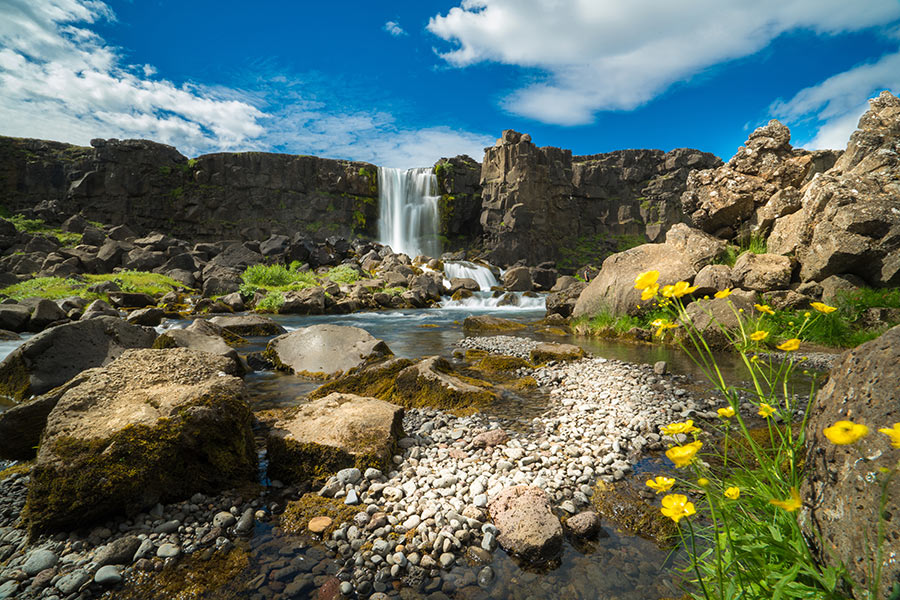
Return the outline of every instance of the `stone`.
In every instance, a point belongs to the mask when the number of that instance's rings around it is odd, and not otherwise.
[[[53,551],[45,549],[39,549],[33,551],[28,555],[21,569],[30,577],[31,577],[44,570],[54,567],[58,561],[58,556]]]
[[[734,287],[732,276],[732,269],[728,265],[716,264],[712,264],[704,267],[698,272],[694,280],[694,284],[698,289],[695,295],[700,296],[708,295],[712,296],[717,292]]]
[[[107,366],[87,370],[68,383],[48,417],[31,480],[26,508],[28,529],[34,534],[84,524],[122,512],[135,513],[159,502],[184,499],[199,491],[206,493],[254,480],[257,461],[250,424],[251,418],[243,381],[229,374],[234,364],[226,358],[179,348],[168,350],[128,350]]]
[[[79,590],[87,583],[93,579],[90,574],[80,569],[78,569],[59,578],[54,586],[65,596],[75,593]]]
[[[480,433],[474,437],[472,442],[474,447],[479,448],[484,448],[491,447],[505,443],[509,438],[508,434],[503,429],[494,429]]]
[[[107,565],[129,565],[132,561],[136,553],[141,546],[141,540],[132,534],[113,541],[99,548],[95,553],[93,561],[96,566],[101,567]]]
[[[552,361],[573,361],[584,357],[585,353],[583,349],[577,346],[571,344],[551,343],[542,343],[534,347],[530,352],[530,361],[536,365],[546,363]]]
[[[758,254],[751,252],[745,252],[739,256],[734,266],[731,270],[731,278],[735,287],[753,291],[766,292],[775,290],[786,289],[791,281],[792,267],[791,261],[788,257],[775,254]]]
[[[878,537],[879,507],[884,475],[879,469],[895,469],[898,450],[890,446],[891,439],[876,429],[893,427],[900,419],[900,394],[895,379],[900,371],[900,326],[896,326],[877,338],[844,353],[833,366],[828,381],[819,391],[812,405],[806,429],[807,443],[806,477],[800,491],[805,504],[801,524],[825,545],[818,549],[820,558],[827,564],[845,564],[853,581],[866,589],[871,585],[871,563],[856,558],[875,556],[874,540]],[[869,426],[869,434],[854,445],[834,445],[824,436],[823,429],[842,419]],[[889,593],[891,583],[900,578],[900,564],[887,558],[900,553],[900,538],[887,534],[881,551],[885,557],[881,579],[883,588],[875,593],[880,597]],[[893,477],[887,487],[883,515],[900,515],[900,479]],[[890,529],[892,516],[885,525]]]
[[[416,364],[406,367],[397,374],[392,394],[390,398],[392,402],[409,407],[434,407],[446,409],[453,409],[485,405],[497,399],[496,393],[488,388],[484,381],[485,388],[475,384],[480,380],[471,379],[463,380],[455,375],[449,362],[440,356],[425,357]]]
[[[114,565],[106,565],[97,570],[94,576],[94,582],[100,585],[107,586],[116,585],[122,581],[122,575],[118,567]]]
[[[20,333],[26,331],[27,326],[30,318],[31,312],[30,308],[21,304],[4,304],[0,306],[0,328],[11,331]]]
[[[497,331],[512,331],[526,328],[524,324],[506,319],[489,315],[475,315],[466,317],[463,323],[463,331],[470,332]]]
[[[539,488],[521,485],[502,490],[490,503],[489,508],[491,519],[499,531],[498,540],[503,548],[531,562],[538,562],[550,560],[558,556],[562,548],[563,530],[559,520],[553,513],[546,493]]]
[[[228,345],[225,339],[216,335],[209,335],[189,327],[184,329],[168,329],[154,341],[153,347],[158,349],[177,348],[187,348],[192,350],[206,352],[227,358],[233,362],[235,371],[242,374],[250,370],[235,349]]]
[[[699,271],[723,255],[726,248],[726,242],[703,231],[691,227],[683,223],[675,223],[666,233],[665,244],[687,257],[695,270]]]
[[[45,299],[40,299],[33,308],[31,314],[28,328],[32,331],[41,331],[51,324],[61,321],[67,321],[68,319],[65,312],[53,301]]]
[[[325,292],[322,287],[312,287],[301,290],[285,292],[284,297],[284,302],[278,310],[279,313],[286,314],[300,314],[311,315],[324,314],[326,307],[326,299]]]
[[[553,291],[546,297],[545,302],[548,317],[555,314],[565,318],[571,317],[579,297],[588,284],[583,282],[576,281],[557,291]]]
[[[530,269],[526,267],[513,267],[504,272],[502,278],[502,283],[504,288],[509,291],[530,291],[534,288]]]
[[[176,544],[168,543],[163,543],[158,549],[156,553],[157,557],[165,559],[172,558],[176,557],[181,554],[181,549]]]
[[[603,263],[600,272],[580,295],[572,313],[572,317],[592,316],[606,311],[615,316],[639,314],[641,302],[641,291],[634,288],[636,276],[650,270],[656,270],[660,273],[658,281],[660,285],[673,284],[679,281],[692,281],[697,272],[689,256],[676,250],[667,244],[646,244],[609,256]]]
[[[737,331],[740,327],[741,319],[745,320],[758,314],[754,307],[755,295],[751,293],[738,290],[733,292],[725,298],[713,298],[697,300],[689,304],[685,310],[685,315],[695,329],[703,334],[705,340],[710,347],[720,349],[728,347],[729,342],[723,330],[731,332]],[[679,335],[683,335],[679,330]]]
[[[249,535],[253,532],[255,524],[255,512],[253,508],[246,508],[234,527],[234,532],[238,535],[245,536]]]
[[[240,315],[232,316],[231,315],[214,317],[208,320],[211,324],[219,326],[234,335],[242,337],[253,337],[279,335],[286,333],[285,329],[272,319],[258,315]]]
[[[392,356],[392,352],[384,342],[375,338],[364,330],[356,327],[323,324],[301,328],[273,339],[267,345],[265,356],[279,368],[310,377],[323,379],[336,376],[379,359]]]
[[[309,531],[314,534],[320,535],[331,526],[333,522],[331,518],[326,516],[318,516],[320,517],[315,517],[309,521],[308,526]]]
[[[236,520],[235,516],[227,511],[219,511],[213,518],[213,526],[225,529],[235,524]]]
[[[131,311],[126,318],[128,322],[136,325],[140,325],[152,327],[158,326],[161,322],[165,315],[165,310],[155,307],[147,307]]]
[[[333,393],[324,398],[303,404],[293,418],[274,424],[267,441],[270,477],[284,481],[322,480],[342,469],[354,467],[358,469],[373,467],[385,470],[390,466],[394,447],[402,432],[403,408],[377,399],[345,394]]]
[[[569,517],[566,521],[566,526],[573,535],[580,538],[588,538],[596,536],[601,529],[601,521],[600,517],[596,512],[590,511],[584,511]]]

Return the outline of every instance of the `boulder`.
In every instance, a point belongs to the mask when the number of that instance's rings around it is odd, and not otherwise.
[[[312,287],[297,291],[291,291],[284,294],[284,302],[278,312],[285,314],[324,314],[326,305],[326,297],[322,287]]]
[[[349,394],[332,393],[325,397],[302,405],[297,413],[289,419],[274,424],[267,441],[269,477],[285,482],[322,481],[341,470],[354,467],[362,471],[372,467],[386,472],[391,469],[391,460],[397,449],[397,441],[402,435],[403,408],[381,400]]]
[[[530,269],[526,267],[513,267],[504,272],[502,276],[502,284],[505,289],[509,291],[532,291],[533,287],[533,283]]]
[[[723,254],[727,246],[726,242],[703,231],[691,227],[683,223],[677,223],[670,228],[666,235],[665,244],[673,248],[683,255],[687,256],[693,267],[698,271],[711,263]]]
[[[18,332],[24,332],[27,328],[31,313],[31,308],[21,304],[2,304],[0,307],[0,329]]]
[[[410,359],[391,357],[386,360],[366,365],[358,369],[353,369],[348,373],[326,383],[308,394],[308,398],[315,399],[324,397],[334,392],[348,393],[361,396],[372,397],[387,401],[392,401],[397,375],[404,369],[414,364]]]
[[[490,503],[489,510],[492,521],[499,531],[498,541],[504,549],[530,562],[543,562],[556,558],[562,550],[563,530],[559,520],[553,513],[547,495],[541,488],[521,485],[502,490]]]
[[[183,500],[198,492],[210,494],[254,480],[257,460],[251,428],[252,418],[242,380],[228,374],[233,372],[233,362],[225,358],[181,348],[169,350],[128,350],[105,367],[86,370],[69,383],[49,416],[32,474],[23,517],[32,535],[82,526],[120,513],[133,514],[159,503]]]
[[[855,275],[849,274],[842,274],[838,275],[831,275],[820,282],[821,292],[821,298],[823,302],[830,305],[834,305],[843,297],[848,295],[866,285],[864,281]]]
[[[758,254],[751,252],[745,252],[739,256],[731,272],[732,281],[735,287],[754,291],[765,292],[787,288],[791,281],[792,267],[791,261],[788,257],[775,254]]]
[[[584,511],[571,517],[566,520],[566,526],[574,537],[585,539],[595,537],[601,530],[601,520],[600,515],[593,511]]]
[[[364,330],[356,327],[323,324],[302,328],[272,339],[267,345],[265,356],[279,368],[303,375],[316,378],[329,378],[393,354],[384,342],[375,338]]]
[[[557,291],[553,291],[545,298],[546,316],[555,314],[565,318],[570,317],[581,294],[588,285],[587,283],[577,281],[571,278],[574,282]]]
[[[0,393],[19,401],[34,395],[43,393],[65,382],[83,370],[107,364],[129,348],[149,348],[156,337],[156,332],[152,329],[129,324],[119,319],[105,316],[63,324],[41,332],[24,343],[6,357],[0,364]]]
[[[187,329],[170,329],[159,335],[152,347],[156,349],[179,348],[188,348],[196,351],[209,353],[227,358],[235,363],[234,370],[235,374],[242,375],[250,370],[236,350],[228,345],[223,338],[217,335],[211,335],[185,328]]]
[[[219,325],[213,323],[209,320],[200,318],[202,319],[196,319],[189,325],[184,330],[197,332],[207,336],[220,337],[230,346],[248,345],[248,341],[244,338],[235,334]]]
[[[82,316],[82,320],[95,318],[103,316],[116,317],[116,318],[120,316],[119,312],[102,299],[97,299],[92,302],[86,307]]]
[[[845,564],[853,581],[866,590],[871,584],[871,562],[876,550],[874,543],[878,536],[879,506],[885,474],[878,470],[895,468],[900,450],[891,447],[889,437],[876,431],[880,428],[890,428],[900,421],[900,392],[895,382],[900,369],[900,325],[879,337],[843,354],[832,368],[829,380],[819,391],[812,406],[806,429],[807,443],[806,477],[800,493],[804,500],[805,526],[815,534],[810,539],[821,540],[820,557],[826,564]],[[900,537],[888,533],[881,550],[884,560],[881,578],[882,588],[875,593],[875,597],[887,597],[894,582],[900,580],[900,563],[891,558],[900,554]],[[823,435],[823,429],[842,419],[869,426],[869,434],[854,445],[834,445]],[[886,494],[887,503],[882,512],[888,532],[897,531],[892,518],[900,514],[900,478],[894,476],[890,481]]]
[[[248,315],[230,316],[214,316],[209,322],[220,327],[234,335],[242,337],[254,337],[278,335],[286,333],[285,329],[272,319],[258,315]]]
[[[51,324],[68,320],[65,312],[59,307],[57,303],[47,299],[40,299],[35,305],[31,313],[28,328],[31,331],[41,331]]]
[[[651,270],[656,270],[660,272],[659,281],[660,285],[673,284],[679,281],[692,281],[697,272],[690,257],[666,244],[645,244],[610,256],[604,261],[600,272],[591,282],[580,295],[571,316],[577,318],[583,316],[589,317],[605,311],[617,316],[636,314],[641,310],[637,307],[642,304],[640,290],[634,289],[635,279],[639,274]]]
[[[536,365],[552,361],[568,361],[577,360],[584,357],[585,353],[583,349],[577,346],[571,344],[549,343],[542,343],[531,350],[530,355],[531,362]]]
[[[732,288],[734,285],[731,267],[720,264],[713,264],[703,267],[698,273],[694,280],[694,285],[698,288],[696,294],[697,296],[712,295],[719,291]]]
[[[480,286],[477,281],[471,278],[457,278],[455,277],[450,279],[450,287],[448,291],[449,295],[453,296],[458,290],[465,290],[471,292],[475,292],[480,291]]]
[[[550,290],[552,292],[557,292],[562,291],[575,284],[581,283],[574,276],[565,275],[558,278]]]
[[[29,460],[34,458],[47,418],[59,399],[57,394],[48,393],[27,402],[13,406],[0,414],[0,459],[15,460]]]
[[[164,310],[154,306],[152,307],[142,308],[132,311],[127,315],[126,319],[129,323],[151,327],[155,327],[159,325],[166,314]]]
[[[737,290],[725,298],[719,298],[699,299],[689,304],[685,309],[686,315],[696,330],[703,334],[704,339],[711,348],[720,349],[727,348],[730,344],[728,335],[737,335],[737,331],[740,327],[740,319],[746,320],[756,315],[756,311],[754,307],[755,295],[749,292]],[[684,335],[683,331],[679,330],[680,335]]]
[[[409,407],[432,407],[446,409],[455,409],[488,404],[498,397],[496,393],[487,388],[491,385],[486,382],[470,378],[463,379],[454,373],[449,362],[439,356],[425,357],[419,362],[404,369],[397,375],[391,398],[392,402]]]
[[[473,315],[466,318],[463,323],[463,328],[465,332],[513,331],[525,328],[524,324],[494,316],[488,315]]]

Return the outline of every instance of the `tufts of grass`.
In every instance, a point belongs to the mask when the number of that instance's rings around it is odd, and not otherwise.
[[[299,271],[301,264],[295,261],[288,267],[280,264],[270,265],[259,264],[248,267],[241,276],[243,283],[240,290],[243,295],[252,295],[256,290],[273,291],[281,292],[301,289],[318,285],[319,282],[314,273],[307,271]]]
[[[729,244],[723,253],[714,261],[714,264],[724,264],[733,267],[739,257],[743,254],[747,252],[758,254],[763,254],[767,253],[767,242],[766,238],[760,235],[754,234],[745,240],[741,240],[740,245],[735,245]]]
[[[256,306],[257,311],[262,312],[277,313],[285,301],[283,293],[279,291],[270,291]]]
[[[155,295],[164,294],[184,286],[180,282],[160,274],[137,271],[124,271],[119,273],[98,275],[87,274],[77,278],[41,277],[28,280],[0,289],[0,294],[19,301],[35,297],[56,300],[77,295],[88,299],[108,299],[107,294],[98,294],[88,291],[89,287],[97,283],[108,281],[115,281],[122,291]]]
[[[68,232],[64,232],[59,228],[49,226],[42,219],[28,219],[22,215],[18,214],[8,217],[18,231],[34,234],[38,234],[55,237],[65,246],[74,246],[80,243],[82,238],[82,234]]]
[[[348,265],[339,265],[329,270],[326,275],[327,278],[335,283],[342,284],[347,284],[354,283],[360,279],[360,276],[357,270]]]

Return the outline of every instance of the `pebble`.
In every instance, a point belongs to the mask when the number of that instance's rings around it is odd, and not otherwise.
[[[122,576],[117,566],[111,565],[107,565],[98,569],[94,576],[94,582],[101,585],[115,585],[122,581]]]
[[[58,556],[52,551],[45,549],[39,549],[31,552],[28,556],[22,568],[26,575],[31,577],[44,570],[51,568],[57,564],[58,560]]]
[[[227,528],[235,524],[236,520],[235,516],[227,511],[220,511],[214,516],[213,521],[213,527]]]
[[[181,549],[177,545],[170,543],[165,543],[160,546],[157,551],[156,555],[160,558],[166,559],[176,557],[181,553]]]

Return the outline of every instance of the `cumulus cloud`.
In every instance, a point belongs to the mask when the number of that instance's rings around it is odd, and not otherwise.
[[[886,89],[895,93],[900,92],[900,50],[896,53],[886,54],[876,61],[862,64],[831,77],[816,85],[803,89],[788,101],[778,101],[772,105],[771,112],[787,122],[814,121],[819,129],[811,140],[800,143],[811,149],[834,148],[844,149],[862,114],[868,109],[867,99]]]
[[[404,31],[397,22],[393,21],[387,21],[384,26],[383,29],[393,36],[396,37],[406,35],[405,29]]]
[[[598,110],[631,110],[653,99],[677,82],[684,81],[711,66],[757,52],[782,33],[803,28],[824,36],[889,24],[900,17],[900,4],[895,0],[860,0],[849,4],[846,0],[758,0],[751,2],[696,0],[688,3],[659,0],[624,2],[613,0],[462,0],[461,5],[430,19],[427,29],[454,47],[438,54],[451,65],[461,67],[488,61],[518,66],[535,72],[530,83],[507,96],[502,103],[512,113],[559,125],[589,124]]]
[[[367,161],[390,166],[423,166],[433,164],[439,157],[468,153],[480,159],[483,147],[493,141],[486,136],[444,127],[404,128],[397,125],[390,113],[341,107],[339,102],[326,104],[310,100],[320,82],[304,82],[282,73],[244,89],[223,85],[177,84],[157,76],[155,66],[126,64],[121,50],[110,46],[90,28],[101,20],[115,20],[115,16],[105,3],[93,0],[6,0],[0,4],[0,134],[49,139],[85,144],[94,137],[145,138],[173,145],[185,154],[234,150],[271,150]],[[396,23],[388,23],[390,33],[403,32]]]

